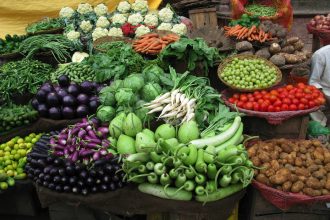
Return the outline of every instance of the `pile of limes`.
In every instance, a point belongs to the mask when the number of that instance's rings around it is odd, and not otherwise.
[[[32,133],[24,138],[18,137],[18,136],[5,143],[0,144],[0,190],[6,190],[9,186],[13,186],[15,183],[15,179],[23,179],[27,176],[24,172],[24,168],[26,163],[26,157],[27,153],[31,150],[34,145],[40,138],[42,134]]]

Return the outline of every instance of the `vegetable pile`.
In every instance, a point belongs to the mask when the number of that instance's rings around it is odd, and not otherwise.
[[[273,23],[273,22],[269,20],[265,20],[264,22],[263,20],[259,26],[260,29],[265,32],[270,34],[273,38],[284,39],[287,35],[287,29],[282,26],[279,24]]]
[[[202,139],[198,139],[200,135],[198,127],[195,121],[184,122],[179,128],[177,133],[173,126],[169,124],[161,124],[154,133],[150,129],[145,129],[136,134],[135,140],[131,137],[125,137],[125,141],[118,140],[117,145],[118,153],[121,148],[127,148],[129,142],[132,149],[124,153],[131,153],[124,160],[123,168],[127,175],[126,177],[129,182],[139,183],[139,191],[146,193],[162,198],[187,201],[192,200],[193,195],[195,200],[204,203],[218,200],[226,197],[240,190],[249,184],[253,176],[252,162],[248,160],[247,153],[242,145],[238,145],[242,130],[241,117],[236,117],[233,123],[228,125],[225,131],[218,135]]]
[[[27,164],[25,168],[29,178],[36,182],[38,185],[43,186],[55,191],[60,192],[79,194],[86,195],[90,193],[113,191],[124,186],[124,182],[122,180],[124,173],[120,171],[121,168],[117,158],[113,158],[108,160],[96,160],[93,166],[89,166],[79,163],[74,163],[64,158],[57,157],[53,155],[49,155],[48,152],[50,149],[49,144],[51,136],[58,135],[58,132],[51,132],[50,135],[43,135],[31,152],[27,155]]]
[[[13,53],[18,51],[20,44],[26,37],[25,35],[20,36],[16,35],[10,36],[12,35],[7,34],[4,39],[0,39],[0,55],[5,54]]]
[[[222,71],[220,75],[225,82],[232,86],[236,87],[240,89],[259,89],[271,87],[276,82],[277,78],[277,72],[275,68],[269,65],[263,60],[260,59],[246,58],[243,59],[235,58],[233,60],[226,64]]]
[[[155,55],[159,54],[166,46],[170,44],[179,40],[180,39],[178,35],[174,34],[167,34],[161,37],[159,34],[155,33],[151,33],[142,36],[138,39],[133,42],[133,47],[135,51],[142,54]]]
[[[42,63],[38,61],[32,60],[27,60],[25,59],[23,60],[6,63],[0,67],[0,76],[1,80],[0,87],[1,99],[9,103],[13,95],[21,95],[27,93],[31,94],[35,94],[40,86],[49,79],[52,68],[50,65]]]
[[[251,28],[246,27],[239,25],[237,25],[232,27],[226,26],[224,28],[226,31],[226,36],[235,37],[236,37],[237,40],[246,39],[249,41],[259,41],[260,43],[264,43],[262,42],[273,40],[272,36],[261,29],[253,25]]]
[[[234,26],[239,25],[245,27],[252,28],[250,27],[254,26],[258,27],[260,23],[260,18],[259,20],[258,16],[253,16],[255,15],[250,16],[247,14],[243,14],[240,19],[234,20],[232,20],[229,24],[229,26]]]
[[[33,34],[37,32],[48,30],[56,29],[64,27],[64,20],[60,18],[46,18],[42,20],[29,25],[26,28],[26,32],[30,34]]]
[[[25,125],[29,124],[34,121],[38,118],[38,112],[33,109],[30,105],[19,105],[11,104],[7,106],[0,106],[0,133],[11,130],[11,129]]]
[[[330,151],[317,140],[299,140],[275,139],[265,142],[261,141],[254,144],[248,149],[248,153],[254,165],[263,168],[255,172],[255,179],[259,182],[283,191],[288,192],[304,194],[310,196],[330,195]]]
[[[80,63],[71,63],[69,64],[64,64],[54,72],[51,73],[51,79],[52,83],[57,83],[58,78],[63,75],[65,75],[69,77],[71,81],[77,83],[81,83],[84,81],[95,81],[95,74],[96,74],[92,67],[88,65]]]
[[[55,120],[64,119],[82,118],[88,115],[95,113],[99,105],[98,97],[94,94],[97,94],[97,89],[101,87],[98,84],[87,81],[82,82],[81,84],[71,83],[69,78],[65,75],[63,75],[58,78],[58,87],[48,83],[43,84],[38,91],[35,98],[32,101],[32,105],[38,112],[41,117],[50,118]]]
[[[272,6],[268,6],[259,4],[250,4],[245,7],[245,11],[252,14],[253,15],[263,17],[270,17],[276,15],[277,11],[277,9],[276,8]]]
[[[26,159],[27,152],[31,151],[34,145],[39,139],[41,137],[41,133],[37,135],[33,133],[23,138],[16,137],[5,143],[0,144],[0,191],[5,190],[9,187],[14,186],[16,180],[26,179],[26,173],[24,173],[24,168],[26,163],[27,157]]]
[[[249,110],[267,112],[293,111],[310,109],[325,104],[325,99],[323,93],[318,90],[315,86],[306,85],[302,83],[295,85],[289,85],[269,91],[255,91],[254,93],[250,93],[234,94],[229,100],[230,103],[235,104],[239,107]]]
[[[322,30],[329,30],[330,28],[330,12],[327,16],[321,15],[316,15],[309,23],[311,26],[317,29]]]

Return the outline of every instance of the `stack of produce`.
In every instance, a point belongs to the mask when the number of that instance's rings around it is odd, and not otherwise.
[[[325,31],[330,30],[330,14],[326,15],[328,16],[320,15],[316,15],[309,23],[310,26],[319,30],[323,30]]]
[[[52,67],[50,65],[42,63],[38,61],[25,59],[23,60],[10,62],[5,64],[0,67],[0,79],[1,77],[0,90],[1,95],[0,99],[9,103],[11,98],[16,95],[35,94],[40,86],[49,79],[50,73],[52,71]]]
[[[317,140],[297,140],[275,139],[266,142],[260,141],[254,144],[248,149],[248,153],[254,165],[263,168],[255,172],[255,179],[259,182],[282,191],[303,194],[310,196],[330,195],[330,151]]]
[[[27,37],[23,35],[21,36],[16,35],[10,36],[12,35],[7,34],[4,39],[0,39],[0,55],[13,53],[18,52],[20,44],[20,43]]]
[[[69,77],[71,81],[77,83],[81,83],[85,81],[95,81],[95,76],[96,74],[92,67],[88,65],[80,63],[72,63],[68,64],[64,64],[60,66],[57,70],[51,73],[51,79],[52,83],[57,83],[58,78],[63,75],[65,75]]]
[[[16,105],[12,104],[8,106],[1,106],[0,109],[0,133],[11,130],[11,129],[25,125],[29,124],[37,119],[38,115],[38,112],[34,110],[33,109],[30,105]]]
[[[277,12],[277,8],[273,6],[269,6],[260,4],[249,4],[245,7],[245,11],[250,14],[260,17],[270,17],[275,16]]]
[[[169,124],[163,124],[158,127],[154,133],[148,129],[140,130],[130,134],[131,137],[122,134],[119,138],[116,146],[119,153],[126,153],[131,154],[124,161],[123,169],[126,172],[128,181],[140,184],[138,188],[142,192],[166,199],[182,200],[187,201],[192,200],[193,194],[195,199],[200,202],[209,202],[218,200],[226,197],[240,190],[249,184],[253,176],[252,162],[248,160],[247,153],[242,145],[238,145],[242,136],[243,126],[241,122],[241,118],[237,116],[233,123],[226,126],[221,134],[199,139],[200,135],[198,126],[195,121],[184,122],[179,128],[177,134],[174,127]],[[124,135],[126,140],[120,140]]]
[[[59,18],[46,18],[42,20],[31,24],[26,27],[26,32],[29,34],[33,34],[39,32],[51,30],[63,28],[65,25],[63,19]]]
[[[143,35],[133,42],[133,47],[136,52],[144,54],[155,55],[159,54],[161,51],[163,49],[168,45],[179,40],[179,36],[175,34],[166,34],[163,36],[159,36],[159,34],[155,33],[151,33],[149,34]]]
[[[249,110],[264,112],[271,112],[290,111],[305,110],[317,107],[325,104],[325,99],[323,93],[318,90],[315,86],[306,85],[302,83],[295,85],[289,85],[268,91],[256,91],[253,93],[249,93],[233,94],[233,96],[229,98],[229,102],[233,104],[237,105],[237,107]]]
[[[0,191],[5,190],[10,186],[14,186],[16,180],[26,179],[26,175],[24,172],[24,168],[27,160],[26,156],[29,151],[31,151],[36,142],[41,138],[41,134],[35,135],[37,134],[32,133],[24,138],[16,137],[5,143],[0,144]]]
[[[88,122],[85,121],[76,125],[73,129],[67,128],[60,133],[51,131],[50,135],[44,135],[28,155],[27,164],[25,168],[29,178],[36,182],[37,184],[59,192],[72,193],[86,195],[90,193],[113,191],[124,186],[123,178],[125,174],[121,171],[121,166],[118,159],[107,153],[106,157],[100,157],[106,147],[99,146],[98,144],[91,146],[91,143],[98,143],[99,139],[104,141],[104,133],[96,137],[90,135],[99,135],[95,131],[96,127],[96,123],[90,121]],[[94,141],[89,143],[85,142],[79,140],[79,136]],[[80,145],[86,149],[79,150],[78,145],[80,141]],[[64,152],[75,156],[70,157],[60,152]],[[78,128],[82,129],[86,134],[82,135]],[[52,144],[54,138],[57,139],[56,144]],[[69,147],[69,138],[73,141]],[[100,152],[97,157],[94,151]],[[67,132],[73,134],[69,136]],[[54,153],[49,154],[50,150]],[[91,130],[87,130],[91,127]],[[64,138],[65,134],[67,138]],[[78,131],[78,133],[73,132]]]
[[[53,86],[52,84],[48,83],[43,84],[38,91],[35,98],[32,101],[32,105],[38,112],[41,117],[50,118],[56,120],[62,119],[66,119],[81,118],[91,114],[95,113],[98,107],[99,103],[98,98],[95,94],[97,94],[97,90],[99,86],[95,83],[87,81],[82,82],[81,84],[71,83],[69,77],[65,75],[63,75],[58,78],[58,86]]]
[[[278,38],[280,40],[285,39],[287,35],[287,29],[280,25],[272,22],[269,20],[265,20],[264,22],[263,20],[259,26],[260,29],[265,32],[270,34],[273,38]]]
[[[247,39],[249,41],[257,41],[261,43],[264,43],[265,41],[269,41],[273,40],[272,36],[261,29],[255,26],[253,26],[250,28],[239,25],[236,25],[232,27],[225,26],[224,28],[226,31],[226,36],[231,37],[236,37],[237,40],[243,40]]]

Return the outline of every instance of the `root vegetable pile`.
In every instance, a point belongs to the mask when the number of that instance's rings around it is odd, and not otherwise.
[[[271,34],[267,33],[264,31],[255,26],[253,26],[250,28],[239,25],[238,25],[231,27],[225,26],[224,28],[226,31],[226,36],[236,37],[236,39],[241,40],[247,39],[249,41],[258,41],[261,43],[272,40],[272,38]]]
[[[325,100],[324,96],[316,87],[300,83],[294,86],[290,85],[269,91],[255,91],[254,93],[250,93],[234,94],[229,100],[230,103],[235,104],[239,107],[244,109],[257,111],[268,112],[291,111],[304,110],[312,108],[325,104]]]
[[[159,54],[161,50],[165,48],[166,46],[179,40],[180,39],[178,35],[174,34],[167,34],[161,37],[160,35],[155,33],[150,33],[152,34],[148,34],[141,36],[137,41],[136,39],[133,43],[133,47],[136,52],[144,54],[155,55]]]
[[[261,141],[256,143],[248,149],[248,153],[254,165],[262,168],[255,171],[255,178],[257,181],[282,191],[303,194],[310,196],[330,195],[330,151],[317,140],[297,140],[275,139],[268,141]]]

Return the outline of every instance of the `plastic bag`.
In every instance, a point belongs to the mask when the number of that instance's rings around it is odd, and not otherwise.
[[[308,125],[308,135],[316,137],[320,135],[329,135],[330,133],[330,129],[321,125],[320,122],[314,121],[310,121]]]

